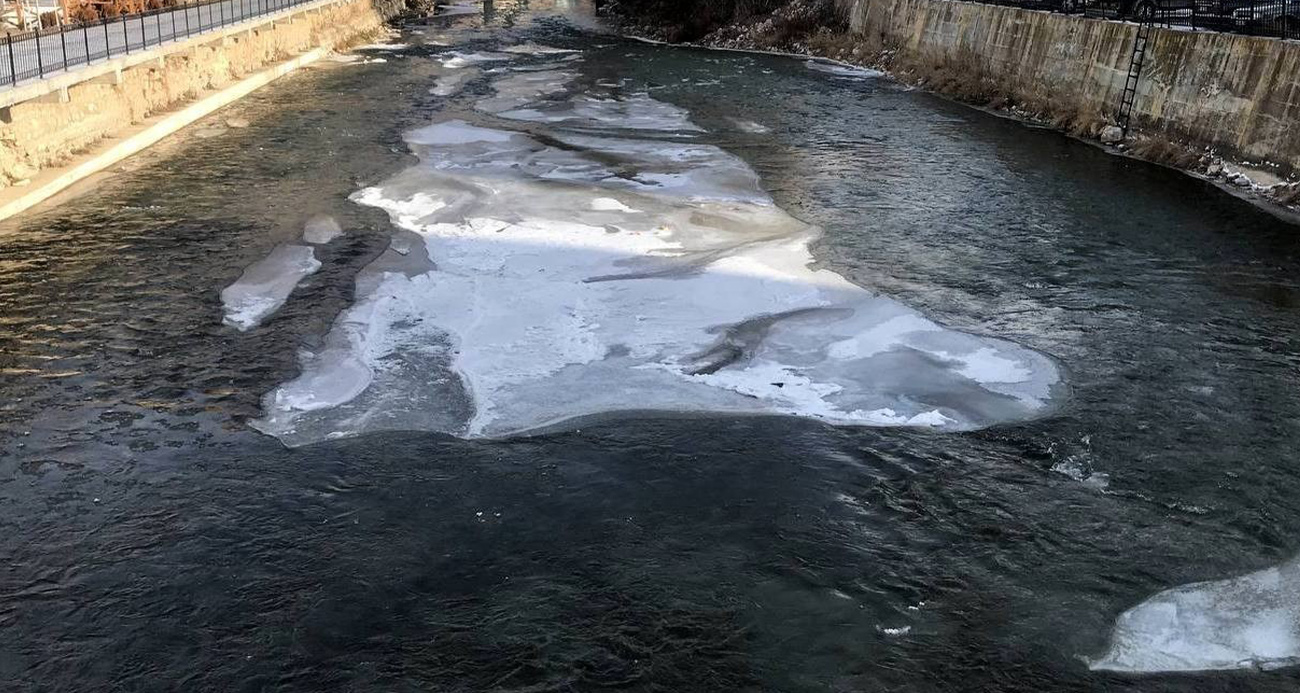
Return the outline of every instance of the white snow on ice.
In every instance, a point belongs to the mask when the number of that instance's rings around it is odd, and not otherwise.
[[[700,130],[683,110],[640,93],[569,93],[574,76],[560,71],[505,74],[478,110],[522,122],[530,134],[451,119],[407,132],[406,141],[420,163],[354,195],[354,201],[385,210],[399,230],[389,251],[357,278],[356,303],[341,315],[320,350],[302,355],[302,375],[268,393],[258,428],[293,446],[377,430],[427,430],[467,437],[505,437],[610,412],[653,411],[799,415],[850,425],[907,426],[960,430],[1036,416],[1048,406],[1058,374],[1050,359],[1015,344],[945,329],[896,301],[870,293],[829,270],[812,269],[809,247],[819,232],[777,208],[748,164],[716,147],[693,140]]]
[[[1253,668],[1268,669],[1300,663],[1300,557],[1282,565],[1230,579],[1195,583],[1163,591],[1120,615],[1115,626],[1109,651],[1089,664],[1094,669],[1133,672],[1178,672]]]
[[[243,332],[255,327],[278,309],[286,300],[301,279],[317,271],[321,265],[315,258],[313,248],[306,246],[290,244],[276,247],[267,257],[248,267],[237,281],[224,289],[221,294],[225,316],[223,322]]]

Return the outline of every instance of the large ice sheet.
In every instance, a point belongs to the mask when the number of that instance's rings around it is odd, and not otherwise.
[[[1279,667],[1300,663],[1300,557],[1280,566],[1234,578],[1190,584],[1163,591],[1122,614],[1117,620],[1108,652],[1089,664],[1095,669],[1134,672],[1167,672]]]
[[[312,247],[293,244],[277,246],[267,257],[245,269],[240,278],[221,292],[221,297],[225,314],[223,322],[243,332],[256,326],[280,307],[303,278],[319,269],[321,265],[316,259]]]
[[[1015,344],[945,329],[896,301],[872,294],[828,270],[812,269],[809,246],[819,233],[773,204],[753,171],[740,159],[699,139],[687,112],[639,93],[570,93],[575,76],[557,71],[502,76],[479,110],[521,122],[516,130],[453,119],[413,130],[405,138],[420,163],[353,196],[357,202],[383,209],[406,236],[358,279],[357,303],[340,317],[321,351],[303,355],[302,375],[268,394],[259,428],[291,445],[385,429],[429,430],[469,437],[507,436],[616,412],[648,411],[799,415],[841,424],[966,429],[1035,416],[1049,405],[1058,376],[1050,359]]]

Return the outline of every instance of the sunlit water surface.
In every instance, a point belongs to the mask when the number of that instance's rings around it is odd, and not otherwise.
[[[1296,691],[1295,670],[1136,675],[1092,670],[1120,613],[1168,587],[1282,565],[1299,551],[1300,238],[1293,227],[1193,179],[861,75],[812,70],[800,60],[647,47],[585,32],[553,19],[518,23],[513,7],[495,7],[486,32],[415,26],[399,51],[366,51],[367,62],[328,65],[281,81],[72,201],[6,225],[0,238],[0,549],[0,676],[17,690],[697,690]],[[965,426],[833,426],[793,410],[733,402],[789,400],[785,387],[746,384],[749,400],[682,390],[681,413],[633,391],[627,406],[601,406],[535,434],[537,399],[514,401],[518,427],[473,426],[485,391],[462,386],[501,374],[500,361],[438,341],[389,359],[375,389],[276,428],[276,395],[317,371],[385,270],[408,276],[463,269],[436,254],[468,231],[432,226],[429,256],[411,253],[420,219],[391,216],[395,189],[450,184],[422,167],[440,158],[498,166],[502,152],[423,150],[411,133],[445,121],[519,134],[548,149],[526,161],[549,168],[560,152],[627,151],[627,129],[648,113],[686,117],[714,183],[733,197],[752,171],[772,204],[759,221],[792,238],[817,228],[813,266],[956,333],[1003,345],[1060,377],[1039,406],[1010,411],[981,403]],[[878,392],[928,386],[896,400],[953,417],[964,410],[925,399],[955,386],[961,363],[905,361]],[[635,105],[618,115],[622,142],[563,141],[566,124],[523,111],[592,117],[574,97],[594,93]],[[651,268],[667,287],[707,280],[716,245]],[[731,352],[705,349],[692,379],[756,363],[742,338]],[[638,193],[634,172],[616,195],[589,196],[583,213],[615,214]],[[630,268],[601,237],[564,261]],[[519,223],[565,202],[524,195]],[[689,318],[734,299],[693,292]],[[600,122],[567,122],[588,137],[610,137]],[[484,300],[500,295],[480,283],[452,287]],[[560,383],[564,397],[593,382],[588,373]],[[622,306],[601,294],[572,313]],[[525,43],[581,52],[500,51]],[[436,324],[456,304],[454,295],[426,317]],[[835,284],[836,296],[859,302],[865,292]],[[245,130],[220,124],[232,113],[252,122]],[[690,214],[660,198],[655,214]],[[590,183],[589,168],[556,169]],[[786,360],[806,353],[792,336]],[[414,329],[409,314],[388,329]]]

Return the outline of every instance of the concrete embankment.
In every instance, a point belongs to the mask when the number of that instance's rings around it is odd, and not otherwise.
[[[712,23],[690,42],[707,47],[803,53],[886,70],[895,78],[968,103],[1050,124],[1076,136],[1107,139],[1117,135],[1120,105],[1138,31],[1136,24],[954,0],[765,0],[761,3],[721,0],[609,0],[608,11],[632,34],[666,40],[690,33],[682,26],[681,14],[701,4],[711,7]],[[1239,188],[1247,188],[1286,205],[1300,202],[1300,42],[1218,33],[1155,28],[1150,39],[1133,105],[1130,140],[1118,145],[1132,155],[1201,174]]]
[[[80,179],[106,167],[265,84],[326,54],[331,49],[373,34],[404,7],[401,0],[326,0],[105,62],[0,94],[0,218],[8,217],[42,201]]]
[[[1116,118],[1138,28],[1133,24],[950,0],[856,0],[847,8],[854,41],[897,74],[925,81],[937,90],[998,105],[1013,105],[1081,134],[1094,134]],[[1133,107],[1133,125],[1144,134],[1195,150],[1210,147],[1227,158],[1274,162],[1284,174],[1300,169],[1300,43],[1212,32],[1198,32],[1156,28],[1151,37]]]

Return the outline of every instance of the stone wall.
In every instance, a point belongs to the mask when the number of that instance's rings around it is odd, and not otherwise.
[[[52,82],[47,94],[6,107],[0,120],[0,187],[22,185],[40,171],[66,162],[151,116],[173,110],[209,92],[220,90],[262,69],[315,48],[338,46],[374,33],[403,8],[400,0],[341,0],[301,6],[294,11],[156,48],[130,57],[131,63],[126,69],[103,65],[85,71],[86,81],[77,82],[81,73],[63,76],[64,87]]]
[[[919,80],[938,83],[936,90],[1009,102],[1080,132],[1093,132],[1113,120],[1118,109],[1137,28],[1133,24],[950,0],[852,0],[849,10],[854,39],[894,70]],[[1227,157],[1274,162],[1286,170],[1300,171],[1300,43],[1211,32],[1195,32],[1157,28],[1152,35],[1134,107],[1133,123],[1140,131],[1195,148],[1211,146]]]

